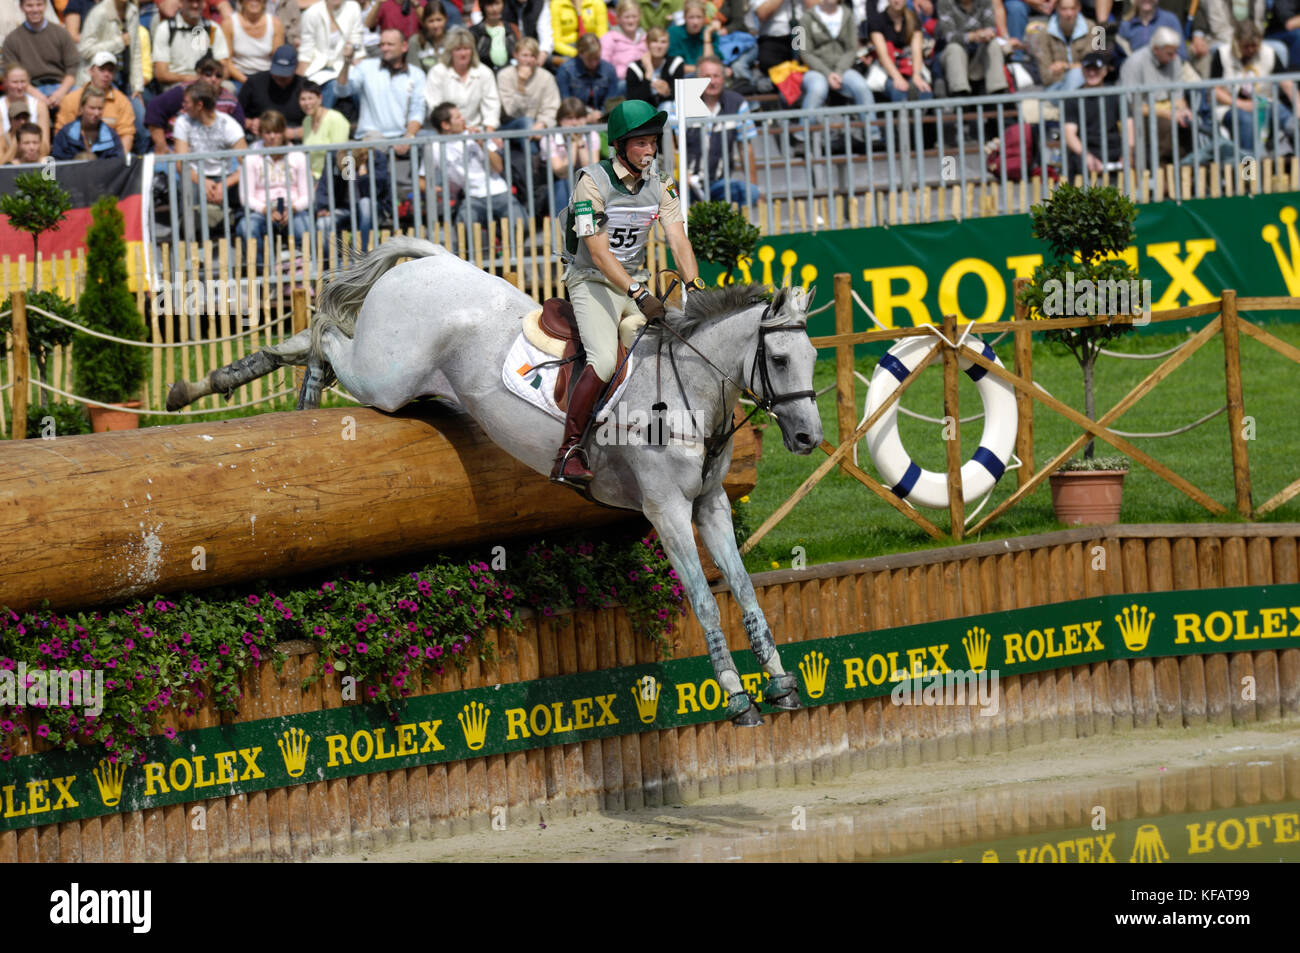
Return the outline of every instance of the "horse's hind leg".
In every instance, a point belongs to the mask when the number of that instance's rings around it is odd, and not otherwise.
[[[311,410],[319,408],[326,377],[324,361],[318,357],[311,357],[306,361],[307,366],[297,404],[297,410]]]
[[[168,410],[177,410],[201,398],[219,392],[229,399],[234,390],[285,365],[305,365],[310,349],[310,331],[302,331],[277,346],[263,349],[221,368],[215,369],[200,381],[177,381],[170,388],[166,405]]]
[[[657,505],[648,498],[644,500],[644,511],[655,527],[674,567],[680,577],[697,618],[704,630],[711,663],[720,686],[729,695],[728,716],[736,725],[753,726],[763,723],[761,717],[745,692],[721,626],[721,615],[699,561],[691,525],[690,504],[685,498],[679,497],[662,505]]]
[[[696,501],[695,524],[706,547],[728,584],[743,613],[743,619],[752,650],[761,667],[770,677],[763,696],[766,702],[778,708],[793,710],[802,707],[795,674],[785,672],[772,634],[760,607],[749,575],[745,569],[735,541],[735,532],[730,513],[730,502],[722,488],[718,487]]]

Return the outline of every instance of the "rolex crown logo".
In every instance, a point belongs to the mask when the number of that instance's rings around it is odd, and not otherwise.
[[[814,651],[805,654],[799,665],[799,669],[803,677],[803,681],[810,697],[814,699],[820,698],[824,694],[829,661],[824,654],[819,651]]]
[[[982,626],[975,626],[968,630],[962,641],[968,660],[970,672],[982,672],[986,668],[991,637],[987,631]]]
[[[124,778],[127,766],[124,762],[111,763],[106,759],[101,759],[93,772],[98,788],[100,797],[104,806],[109,807],[117,806],[121,800]]]
[[[306,734],[302,729],[296,727],[285,731],[277,741],[288,775],[292,778],[300,777],[305,772],[307,751],[312,737]]]
[[[491,713],[481,702],[475,701],[466,704],[457,716],[469,750],[474,751],[481,750],[485,746],[487,723]]]
[[[774,281],[772,264],[776,257],[776,250],[771,245],[763,245],[758,248],[757,256],[763,267],[761,281],[753,277],[751,271],[753,260],[747,256],[739,258],[736,264],[742,280],[747,283],[760,283],[770,288],[787,287],[793,283],[795,267],[799,257],[794,250],[788,249],[781,253],[782,277],[779,283]],[[799,271],[799,283],[806,292],[816,279],[818,272],[816,266],[806,263]]]
[[[1170,855],[1164,845],[1158,827],[1154,824],[1144,824],[1139,827],[1136,836],[1129,863],[1162,863],[1169,859]]]
[[[1122,610],[1121,614],[1114,616],[1119,625],[1126,648],[1132,652],[1141,652],[1146,648],[1153,622],[1156,616],[1145,607],[1134,604]]]
[[[657,709],[661,687],[657,679],[651,675],[646,675],[636,681],[632,689],[640,721],[645,724],[652,724],[657,716]]]
[[[1288,293],[1292,296],[1300,296],[1300,238],[1297,234],[1296,222],[1298,215],[1296,208],[1288,206],[1280,210],[1279,217],[1287,231],[1289,254],[1283,250],[1279,241],[1280,233],[1277,225],[1270,223],[1263,228],[1261,233],[1263,240],[1271,246]]]

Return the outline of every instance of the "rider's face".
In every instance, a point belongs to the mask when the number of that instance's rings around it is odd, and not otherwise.
[[[658,137],[653,135],[637,136],[627,140],[626,147],[626,154],[633,169],[644,170],[655,156],[657,151],[657,143]]]

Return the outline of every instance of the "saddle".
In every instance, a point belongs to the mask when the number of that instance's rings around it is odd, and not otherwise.
[[[540,311],[531,312],[523,317],[524,335],[530,343],[552,357],[565,361],[558,370],[553,397],[558,408],[567,413],[571,381],[576,379],[586,362],[585,353],[580,341],[573,307],[569,301],[559,298],[551,298],[546,301]],[[625,355],[627,350],[620,339],[616,360],[617,373],[606,389],[606,393],[613,393],[621,383],[626,373]]]

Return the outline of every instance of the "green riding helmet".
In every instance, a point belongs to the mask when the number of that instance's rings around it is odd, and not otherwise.
[[[660,135],[668,117],[666,112],[657,110],[650,104],[641,100],[626,100],[614,108],[610,116],[607,129],[607,135],[610,142],[617,144],[628,137],[640,135]]]

